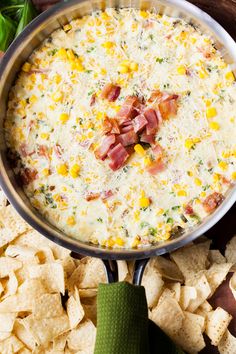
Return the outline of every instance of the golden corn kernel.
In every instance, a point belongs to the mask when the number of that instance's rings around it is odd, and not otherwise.
[[[29,98],[29,102],[32,103],[32,104],[37,102],[38,100],[38,98],[34,95],[33,95]]]
[[[204,191],[200,193],[200,196],[204,198],[206,196],[206,192]]]
[[[65,124],[69,119],[69,115],[66,113],[62,113],[59,118],[60,122],[63,124]]]
[[[115,241],[111,238],[109,238],[106,243],[107,247],[111,248],[115,245]]]
[[[235,118],[233,117],[231,117],[230,120],[231,123],[234,123],[235,122]]]
[[[212,130],[216,130],[216,131],[220,129],[220,125],[216,122],[211,122],[210,121],[209,126]]]
[[[193,139],[189,139],[191,138],[185,140],[185,146],[189,151],[194,145]]]
[[[53,101],[58,102],[62,100],[63,96],[62,92],[58,91],[57,91],[53,93],[51,97]]]
[[[188,175],[188,176],[192,177],[193,176],[193,172],[191,171],[187,171]]]
[[[27,74],[31,69],[31,64],[27,62],[25,62],[22,67],[22,71],[26,72]]]
[[[58,165],[56,169],[58,174],[61,175],[66,176],[68,173],[68,169],[66,165],[67,164],[62,164]]]
[[[145,155],[145,151],[141,145],[140,144],[136,144],[134,147],[134,149],[137,153],[138,155],[143,156]]]
[[[206,117],[208,118],[212,118],[216,116],[217,114],[217,112],[215,108],[213,107],[208,107],[206,111]]]
[[[217,173],[214,173],[213,176],[213,182],[218,182],[220,177],[221,176]]]
[[[228,169],[228,165],[225,161],[221,161],[218,163],[218,167],[223,170],[227,170]]]
[[[124,240],[120,237],[116,237],[115,242],[117,245],[122,246],[125,244]]]
[[[195,44],[197,40],[195,37],[191,37],[190,40],[192,44]]]
[[[225,74],[226,81],[227,80],[232,81],[236,80],[235,79],[234,75],[232,71],[228,72]]]
[[[74,226],[76,223],[74,216],[69,216],[67,219],[67,225],[72,226]]]
[[[108,42],[104,42],[102,45],[102,47],[106,48],[107,49],[111,48],[116,45],[115,44],[114,42],[106,41]]]
[[[143,10],[142,9],[139,13],[141,17],[146,18],[150,17],[149,16],[149,13]]]
[[[67,32],[72,29],[72,26],[69,24],[67,24],[63,26],[63,30],[66,32]]]
[[[152,161],[151,161],[150,157],[145,157],[144,160],[144,165],[147,166],[151,165]]]
[[[130,72],[129,71],[129,67],[125,65],[121,64],[123,65],[119,65],[118,67],[118,71],[123,74]]]
[[[59,84],[60,83],[62,79],[60,75],[58,74],[56,74],[53,78],[54,82],[57,84]]]
[[[56,56],[63,60],[66,60],[67,58],[67,53],[65,49],[66,48],[61,48],[57,51]]]
[[[134,213],[134,217],[135,221],[139,221],[140,219],[140,211],[138,210],[137,209]]]
[[[187,194],[185,190],[179,190],[177,193],[178,196],[187,196]]]
[[[79,176],[80,168],[81,167],[77,164],[75,164],[70,168],[69,172],[71,176],[71,177],[75,178]]]
[[[146,197],[141,197],[139,200],[139,206],[142,208],[147,208],[150,204],[150,199]]]
[[[105,12],[103,12],[102,11],[101,16],[102,19],[108,21],[106,20],[110,20],[110,16]]]
[[[233,180],[236,180],[236,172],[232,172],[231,177]]]
[[[131,62],[129,66],[130,70],[133,71],[137,71],[139,66],[138,67],[138,63],[135,62]]]
[[[41,138],[47,140],[49,137],[49,133],[41,133],[40,136]]]
[[[42,170],[43,177],[44,175],[45,177],[49,175],[49,169],[45,168]]]
[[[201,69],[203,70],[200,70],[198,74],[199,78],[203,79],[207,77],[208,75],[208,73],[204,70],[206,69]]]
[[[201,186],[202,185],[202,181],[198,178],[196,178],[195,177],[194,182],[197,186]]]
[[[181,75],[185,75],[186,73],[186,69],[184,65],[180,65],[177,69],[178,74]]]
[[[135,238],[131,246],[133,248],[137,248],[140,243],[140,239],[136,238]]]
[[[67,58],[70,60],[74,60],[75,59],[75,55],[73,51],[74,50],[68,49],[67,52]]]
[[[204,101],[206,106],[209,107],[211,104],[211,100],[209,99],[205,99]]]

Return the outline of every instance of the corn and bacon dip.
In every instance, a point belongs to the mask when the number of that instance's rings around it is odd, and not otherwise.
[[[70,236],[84,241],[108,247],[132,248],[141,247],[168,240],[175,235],[193,227],[216,208],[222,201],[226,192],[236,180],[236,87],[234,75],[209,37],[203,34],[195,27],[180,19],[133,9],[108,9],[73,21],[55,32],[36,49],[24,65],[10,93],[7,117],[5,123],[6,138],[11,157],[15,160],[15,173],[20,176],[26,194],[35,208],[50,222]]]

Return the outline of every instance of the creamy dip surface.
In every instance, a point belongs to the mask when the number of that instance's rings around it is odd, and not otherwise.
[[[76,20],[56,31],[36,49],[24,65],[10,93],[5,128],[6,139],[10,152],[9,156],[15,160],[15,172],[23,183],[25,192],[32,204],[50,222],[70,236],[84,241],[108,247],[142,247],[167,240],[179,233],[191,228],[217,208],[227,191],[236,180],[236,84],[230,66],[225,63],[211,39],[190,24],[180,19],[132,9],[109,9]],[[154,140],[148,145],[140,136],[147,131],[147,124],[134,136],[136,140],[124,143],[120,135],[132,128],[134,116],[138,114],[146,122],[148,108],[155,112],[158,125],[154,130]],[[120,110],[128,107],[129,95],[138,101],[137,112],[126,122],[120,123]],[[104,156],[98,153],[110,136],[116,140]],[[111,123],[118,122],[118,134],[106,127]],[[120,149],[127,154],[120,167]],[[121,143],[115,152],[109,153],[117,144],[117,139]]]

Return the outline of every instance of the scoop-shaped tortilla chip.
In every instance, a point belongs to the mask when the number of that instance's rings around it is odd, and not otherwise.
[[[206,329],[206,333],[210,339],[212,344],[213,345],[217,346],[221,340],[224,334],[227,329],[232,317],[229,313],[222,309],[222,308],[219,307],[211,313],[210,312],[207,318]]]

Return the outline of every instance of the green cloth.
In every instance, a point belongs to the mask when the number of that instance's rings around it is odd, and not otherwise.
[[[99,284],[97,303],[97,334],[94,354],[184,354],[153,322],[148,320],[148,311],[144,287],[140,286],[135,286],[125,282],[106,284]]]

